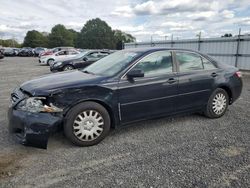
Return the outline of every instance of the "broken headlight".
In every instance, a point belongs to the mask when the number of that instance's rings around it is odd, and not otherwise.
[[[16,107],[17,110],[19,110],[31,112],[35,113],[40,112],[51,112],[49,113],[57,112],[61,112],[64,110],[55,106],[51,103],[48,105],[44,104],[44,101],[47,99],[44,97],[31,97],[26,99],[25,99],[18,103],[18,105]]]

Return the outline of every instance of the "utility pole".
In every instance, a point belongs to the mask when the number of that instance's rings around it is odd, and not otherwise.
[[[174,42],[173,41],[173,37],[174,37],[172,33],[171,38],[171,47],[173,47]]]
[[[197,34],[198,38],[198,51],[200,51],[200,47],[201,39],[201,32],[199,32],[198,36]]]
[[[165,43],[167,41],[167,37],[169,36],[165,36]]]
[[[241,28],[239,28],[239,31],[237,41],[236,55],[234,56],[236,56],[235,61],[235,67],[239,66],[238,65],[239,49],[240,43],[241,38],[240,40],[241,32]]]

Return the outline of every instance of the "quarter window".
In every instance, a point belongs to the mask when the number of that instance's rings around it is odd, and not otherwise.
[[[201,57],[197,55],[192,53],[180,52],[176,52],[176,58],[179,64],[179,66],[180,72],[184,72],[197,70],[201,70],[203,69],[203,65],[202,62]]]
[[[144,71],[145,78],[146,77],[161,75],[172,72],[173,67],[172,64],[172,59],[171,52],[167,51],[159,51],[161,52],[156,52],[147,56],[141,60],[140,61],[133,69],[140,69]]]

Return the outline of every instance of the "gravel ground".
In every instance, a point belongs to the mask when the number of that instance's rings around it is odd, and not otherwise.
[[[23,82],[40,75],[50,74],[47,66],[39,66],[37,58],[28,58],[10,57],[0,60],[0,181],[0,187],[219,187],[250,187],[250,159],[249,155],[250,149],[250,76],[244,77],[244,88],[240,99],[233,104],[222,118],[213,120],[197,115],[193,115],[142,122],[132,126],[114,131],[102,142],[95,146],[84,148],[72,146],[60,132],[49,139],[48,150],[43,150],[16,144],[12,136],[8,134],[7,124],[7,111],[10,92],[17,86]]]

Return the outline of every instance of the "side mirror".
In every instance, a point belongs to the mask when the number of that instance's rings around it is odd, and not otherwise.
[[[89,58],[85,57],[84,56],[83,61],[87,61],[88,59]]]
[[[130,70],[127,74],[127,76],[130,80],[131,79],[138,77],[144,77],[144,71],[140,69],[134,69]]]

